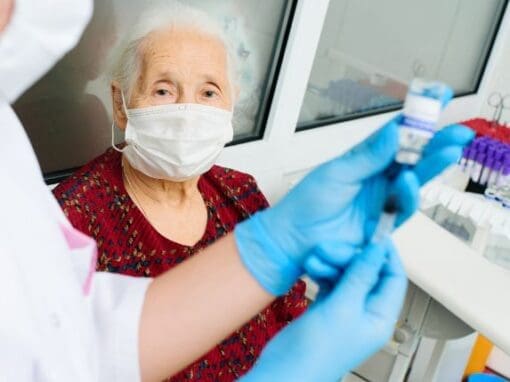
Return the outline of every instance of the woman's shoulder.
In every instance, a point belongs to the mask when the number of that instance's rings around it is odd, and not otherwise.
[[[53,191],[55,196],[63,208],[79,204],[78,202],[97,198],[107,190],[117,186],[122,182],[121,153],[109,148],[106,152],[97,157],[80,168],[59,184]]]
[[[252,175],[233,169],[216,165],[204,175],[209,179],[233,188],[251,186],[257,186],[257,183],[255,179]]]
[[[255,179],[252,175],[228,168],[219,166],[213,166],[204,176],[207,183],[214,187],[217,193],[221,194],[223,199],[229,199],[244,210],[248,210],[250,214],[267,207],[268,203],[262,192],[259,188]]]

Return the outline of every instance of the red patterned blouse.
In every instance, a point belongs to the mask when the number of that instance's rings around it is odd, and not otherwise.
[[[229,169],[215,166],[199,179],[198,186],[207,207],[208,217],[206,230],[201,240],[192,247],[182,245],[165,238],[154,229],[131,200],[124,187],[122,175],[121,154],[110,148],[106,153],[87,164],[54,189],[54,193],[65,213],[75,228],[93,237],[97,242],[99,251],[97,269],[103,271],[116,272],[129,275],[154,277],[177,265],[232,230],[236,224],[257,211],[266,208],[268,204],[252,176]],[[234,381],[249,370],[265,345],[282,327],[306,310],[305,285],[300,281],[288,294],[278,299],[266,309],[196,362],[168,380],[173,381]]]

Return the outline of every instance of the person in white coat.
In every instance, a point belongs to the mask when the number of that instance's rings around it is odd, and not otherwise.
[[[0,212],[0,263],[2,267],[0,305],[0,381],[156,381],[173,374],[197,358],[287,290],[306,270],[318,279],[325,277],[333,287],[325,289],[319,302],[274,339],[246,380],[336,380],[384,344],[391,334],[405,293],[406,276],[395,252],[389,241],[367,246],[374,221],[378,218],[382,204],[375,205],[374,200],[384,201],[388,192],[398,192],[400,211],[399,222],[403,221],[416,209],[419,185],[454,161],[471,135],[457,128],[442,136],[415,172],[403,171],[394,182],[385,178],[384,171],[391,163],[398,145],[396,125],[392,122],[348,154],[320,166],[277,205],[240,224],[235,231],[173,270],[153,280],[95,272],[96,248],[95,241],[72,229],[44,182],[37,160],[24,131],[10,105],[76,44],[92,13],[91,0],[0,0]],[[305,351],[311,347],[320,349],[311,356]],[[380,198],[374,196],[374,184],[378,187]]]

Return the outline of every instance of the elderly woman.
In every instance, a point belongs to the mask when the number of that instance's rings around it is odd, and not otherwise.
[[[71,223],[78,229],[96,239],[99,250],[97,269],[130,275],[155,277],[195,254],[232,230],[236,224],[258,211],[267,207],[268,203],[251,176],[229,169],[213,165],[225,144],[233,138],[232,113],[238,93],[237,84],[236,57],[225,35],[204,13],[175,2],[168,9],[153,11],[141,17],[132,34],[119,49],[112,73],[111,91],[115,126],[125,132],[126,143],[121,147],[115,146],[83,167],[56,188],[54,192]],[[285,325],[303,312],[307,305],[304,296],[305,285],[300,282],[286,295],[279,299],[199,360],[169,380],[232,381],[246,373],[256,360],[265,344]],[[193,310],[193,300],[188,303]]]

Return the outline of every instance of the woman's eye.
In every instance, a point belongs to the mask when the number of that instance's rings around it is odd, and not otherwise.
[[[207,98],[211,98],[215,96],[216,95],[218,94],[215,91],[211,90],[206,90],[204,93],[204,94]]]
[[[164,96],[169,95],[169,91],[165,89],[158,89],[156,92],[157,95],[160,96]]]

